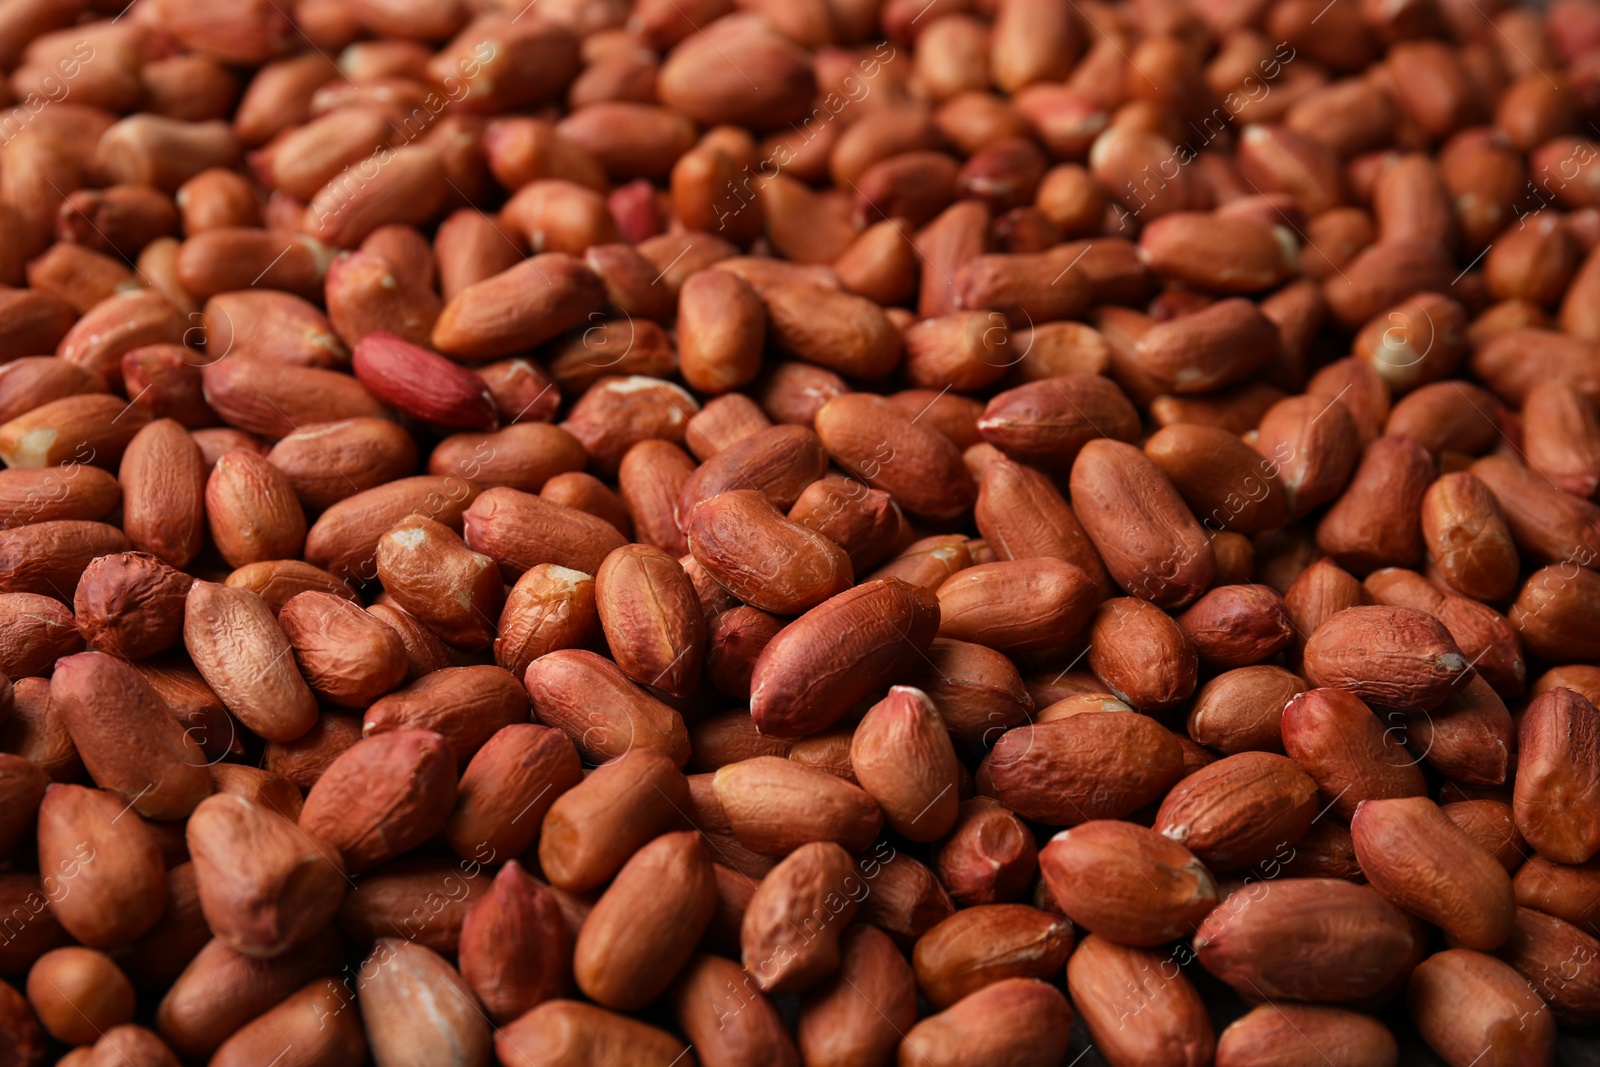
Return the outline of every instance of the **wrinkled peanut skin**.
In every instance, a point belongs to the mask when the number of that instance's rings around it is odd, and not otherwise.
[[[1285,0],[542,0],[144,0],[0,0],[0,976],[0,1067],[265,1067],[675,1067],[1058,1067],[1090,1052],[1113,1067],[1396,1067],[1422,1045],[1451,1067],[1540,1067],[1569,1059],[1600,1020],[1600,43],[1600,0],[1543,4]]]

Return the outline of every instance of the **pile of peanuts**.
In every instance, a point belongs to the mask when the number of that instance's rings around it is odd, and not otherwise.
[[[1386,1067],[1593,1064],[1600,985],[1600,0],[1557,0],[1543,13],[1499,0],[137,0],[0,0],[0,1009],[0,1067],[690,1067]]]

